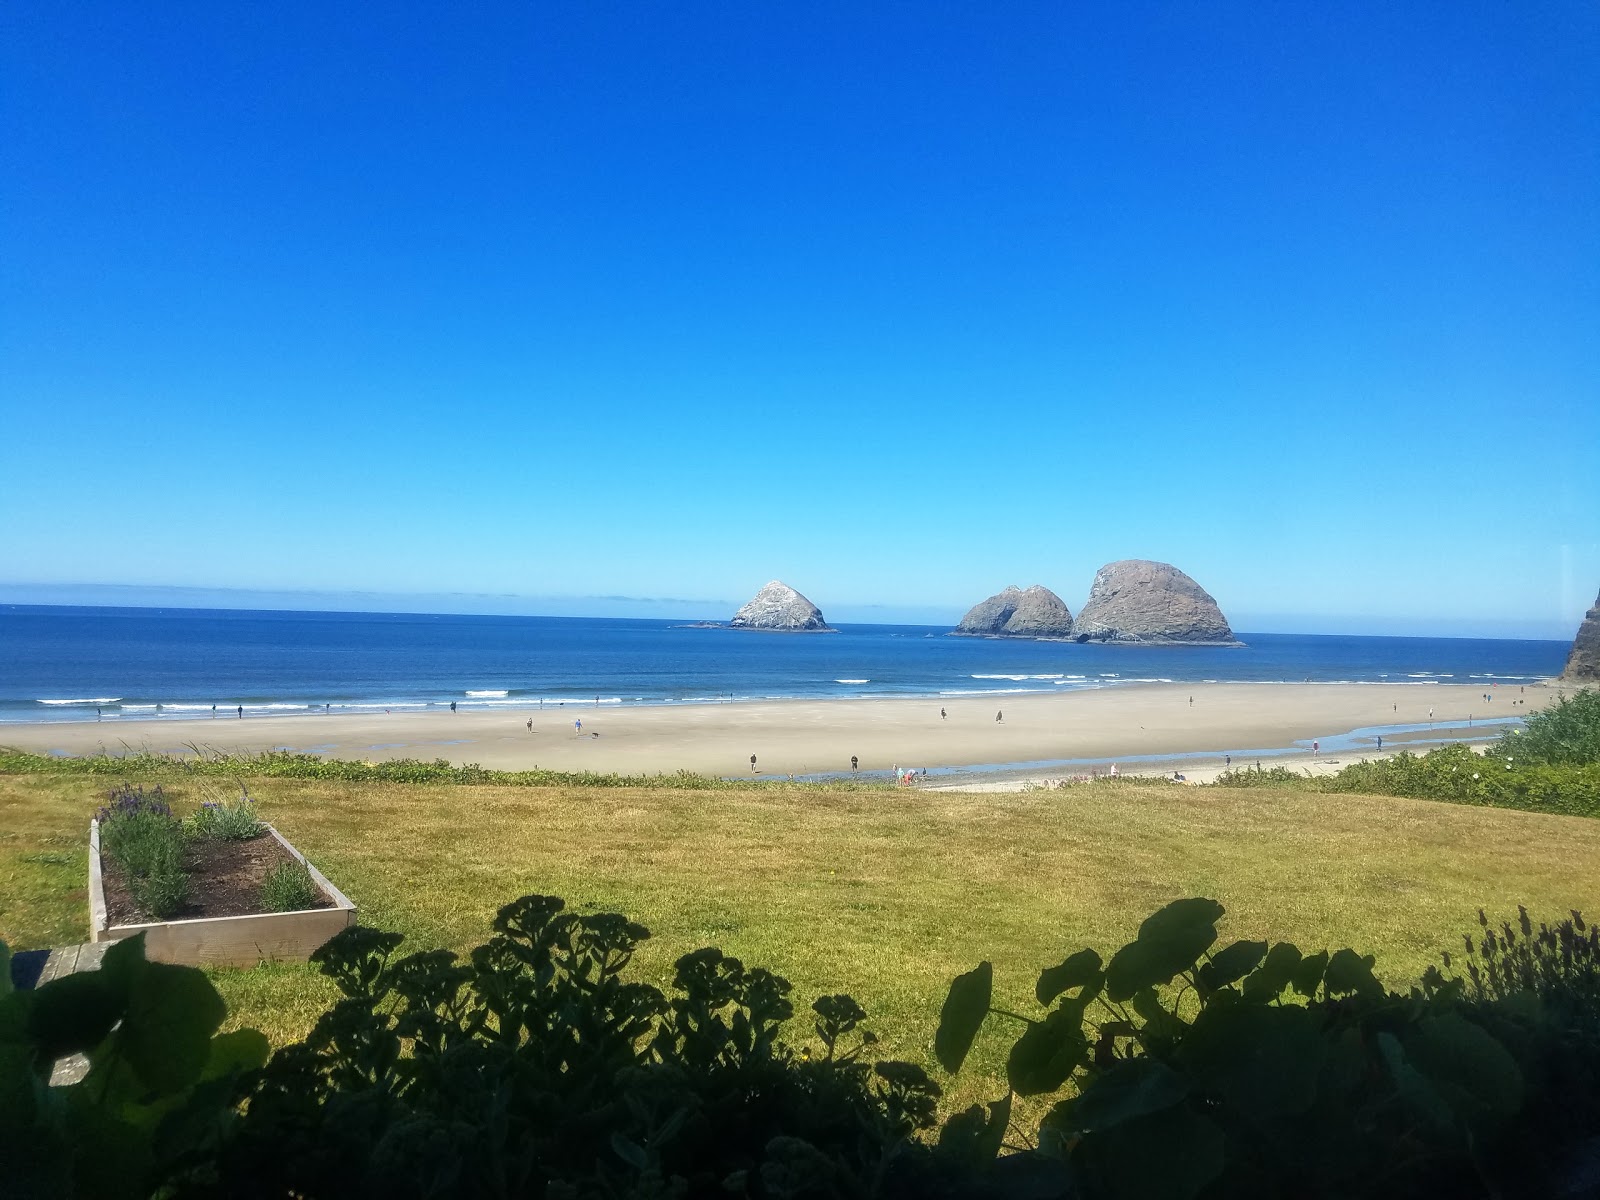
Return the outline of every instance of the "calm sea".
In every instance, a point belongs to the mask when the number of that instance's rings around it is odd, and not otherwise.
[[[1113,647],[949,637],[943,627],[847,625],[834,635],[787,635],[689,627],[680,621],[37,606],[0,606],[0,722],[114,719],[209,717],[213,706],[262,715],[320,709],[359,711],[447,706],[478,709],[578,700],[616,704],[794,697],[987,695],[1104,687],[1135,681],[1267,681],[1370,682],[1417,686],[1448,681],[1513,686],[1560,673],[1568,647],[1565,642],[1249,634],[1243,649]]]

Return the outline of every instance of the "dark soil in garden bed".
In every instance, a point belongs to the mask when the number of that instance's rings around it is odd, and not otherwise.
[[[165,921],[250,915],[266,912],[260,901],[261,884],[278,865],[296,861],[273,836],[265,833],[246,841],[201,838],[186,843],[184,863],[189,875],[188,902]],[[154,921],[137,907],[127,887],[126,874],[114,858],[102,854],[102,876],[109,926],[140,924]],[[334,902],[321,893],[309,908],[331,908]]]

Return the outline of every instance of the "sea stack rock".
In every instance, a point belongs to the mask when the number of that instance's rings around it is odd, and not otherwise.
[[[954,632],[961,635],[980,636],[998,636],[1017,608],[1023,592],[1013,585],[974,606],[964,615]]]
[[[819,608],[790,586],[775,580],[764,586],[753,599],[741,608],[730,622],[730,627],[750,629],[795,632],[832,632]]]
[[[1587,613],[1578,632],[1561,678],[1563,682],[1584,684],[1600,683],[1600,596],[1595,605]]]
[[[1049,589],[1036,585],[1024,590],[1011,586],[975,606],[964,616],[954,632],[959,635],[997,637],[1040,638],[1067,638],[1071,633],[1072,617],[1067,605]]]
[[[1214,599],[1189,576],[1171,565],[1145,560],[1123,560],[1105,565],[1096,574],[1089,598],[1073,624],[1073,641],[1123,644],[1240,645]]]

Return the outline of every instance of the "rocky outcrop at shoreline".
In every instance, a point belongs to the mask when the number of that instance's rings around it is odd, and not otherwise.
[[[1590,683],[1600,682],[1600,596],[1595,605],[1587,613],[1576,636],[1561,678],[1561,682]]]
[[[1105,565],[1096,574],[1089,598],[1073,623],[1072,639],[1078,642],[1155,645],[1240,645],[1214,599],[1188,575],[1169,564],[1143,560],[1123,560]]]
[[[973,607],[963,618],[954,632],[961,635],[974,636],[1031,638],[1067,638],[1071,632],[1072,616],[1067,606],[1056,594],[1038,584],[1023,590],[1011,586]]]
[[[775,580],[765,585],[749,602],[739,609],[729,624],[734,628],[791,632],[832,632],[818,607],[790,586]]]

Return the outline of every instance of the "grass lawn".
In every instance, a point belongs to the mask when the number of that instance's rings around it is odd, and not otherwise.
[[[1380,976],[1403,987],[1474,924],[1478,906],[1503,916],[1524,902],[1536,918],[1600,908],[1600,821],[1379,797],[1107,783],[1050,792],[984,795],[775,786],[718,792],[357,784],[275,779],[250,786],[269,818],[360,906],[362,921],[407,933],[412,947],[475,945],[498,906],[528,891],[561,895],[578,910],[623,910],[655,933],[635,963],[639,977],[665,984],[678,954],[708,943],[789,978],[801,1014],[818,994],[848,991],[867,1009],[888,1055],[931,1063],[931,1040],[948,980],[985,957],[996,963],[996,1005],[1033,1013],[1036,973],[1086,944],[1109,954],[1157,907],[1179,896],[1210,895],[1228,907],[1222,936],[1292,940],[1305,949],[1346,946],[1377,955]],[[111,780],[54,776],[0,776],[0,936],[19,949],[86,939],[86,823]],[[280,1043],[301,1035],[332,991],[306,967],[265,967],[213,973],[237,1024],[255,1025]],[[972,1065],[949,1091],[956,1103],[998,1093],[1009,1030],[981,1036]],[[224,786],[221,779],[170,782],[168,796],[180,812]]]

